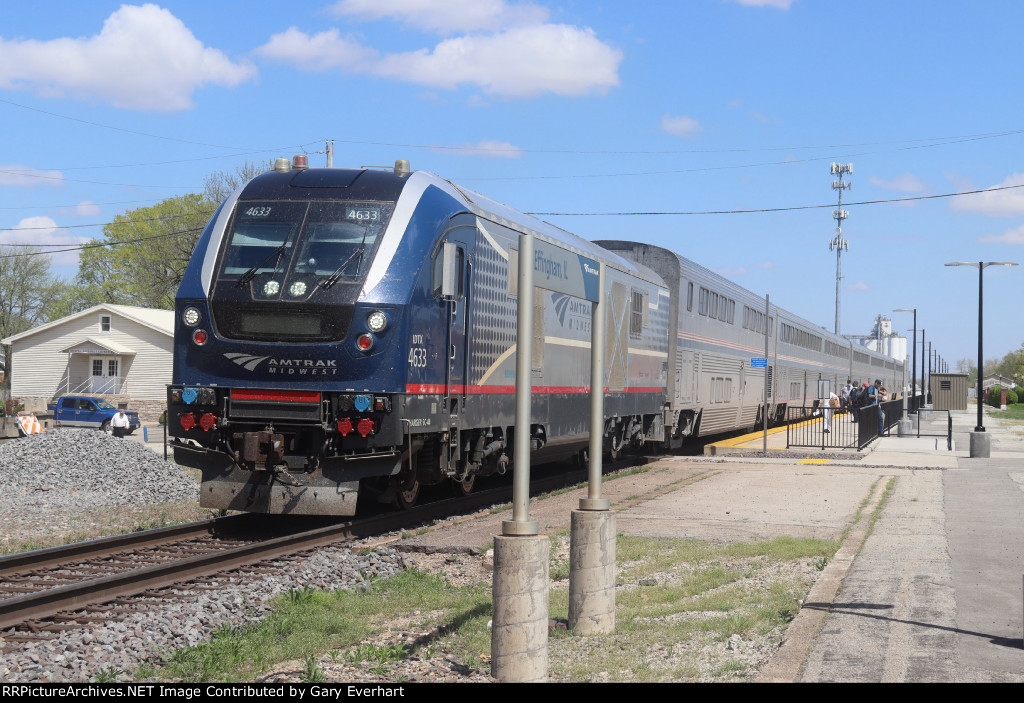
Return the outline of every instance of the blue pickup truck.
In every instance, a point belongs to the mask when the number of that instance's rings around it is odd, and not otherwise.
[[[61,396],[51,408],[56,426],[61,427],[82,427],[99,429],[107,433],[111,433],[111,419],[117,414],[118,409],[103,399],[83,396]],[[133,411],[126,411],[130,424],[128,432],[130,434],[140,427],[139,415]]]

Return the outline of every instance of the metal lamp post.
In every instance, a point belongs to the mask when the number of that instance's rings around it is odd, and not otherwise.
[[[917,336],[916,317],[917,313],[916,308],[911,309],[894,309],[893,312],[904,311],[913,313],[913,332],[912,355],[911,397],[912,401],[909,413],[916,413],[916,342]]]
[[[1017,266],[1016,262],[951,262],[944,265],[949,266],[965,266],[976,267],[979,271],[978,326],[978,367],[977,390],[977,424],[974,432],[971,436],[971,449],[970,456],[989,456],[990,445],[985,432],[983,421],[982,392],[983,370],[983,273],[985,268],[989,266]]]

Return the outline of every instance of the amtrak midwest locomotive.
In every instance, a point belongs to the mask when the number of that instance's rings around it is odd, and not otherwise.
[[[476,478],[510,468],[515,431],[529,432],[532,455],[538,462],[582,455],[589,439],[590,302],[539,288],[532,292],[532,418],[529,427],[515,428],[516,317],[517,291],[514,270],[520,233],[606,266],[606,371],[604,443],[610,454],[651,442],[673,448],[689,437],[752,426],[764,413],[781,420],[787,406],[805,404],[818,379],[883,378],[890,389],[902,386],[902,366],[774,307],[766,316],[761,298],[663,248],[631,242],[592,243],[399,161],[393,171],[307,168],[298,156],[293,165],[283,158],[222,203],[199,239],[177,295],[173,381],[168,390],[168,427],[176,461],[202,471],[201,506],[254,512],[353,515],[360,492],[407,508],[415,502],[421,486],[449,480],[458,491],[471,491]],[[764,369],[750,367],[751,356],[763,356],[766,331],[771,342],[768,399],[763,398]],[[561,262],[535,263],[536,271],[556,271]]]

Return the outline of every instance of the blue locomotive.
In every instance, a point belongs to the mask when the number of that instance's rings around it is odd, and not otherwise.
[[[660,276],[645,267],[559,229],[398,161],[393,171],[307,168],[301,156],[253,179],[221,204],[199,239],[177,294],[173,380],[168,389],[168,428],[176,462],[202,471],[201,506],[267,513],[353,515],[360,494],[407,507],[416,502],[421,486],[448,481],[462,493],[471,490],[477,476],[504,472],[510,465],[515,431],[530,432],[531,455],[539,462],[583,454],[589,438],[590,302],[539,288],[531,292],[534,309],[532,422],[528,428],[515,428],[516,292],[513,270],[519,236],[523,233],[606,265],[606,393],[605,448],[612,453],[650,441],[664,442],[669,358],[670,293]]]

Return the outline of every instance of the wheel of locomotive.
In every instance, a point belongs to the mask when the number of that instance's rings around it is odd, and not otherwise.
[[[412,456],[411,466],[406,466],[391,480],[394,493],[393,503],[400,508],[406,510],[415,506],[419,498],[421,487],[418,475],[418,453]]]
[[[454,478],[451,481],[454,491],[457,496],[465,496],[470,494],[473,490],[476,479],[476,474],[472,474],[461,480]]]
[[[421,486],[417,476],[413,473],[406,480],[399,485],[395,493],[395,502],[398,507],[404,510],[410,509],[416,505],[419,497]]]

